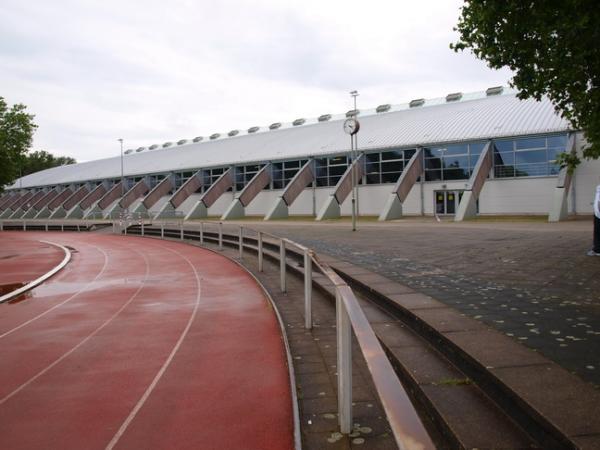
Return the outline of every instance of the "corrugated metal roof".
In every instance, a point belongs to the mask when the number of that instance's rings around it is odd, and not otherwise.
[[[395,106],[388,112],[363,111],[359,117],[361,125],[358,141],[360,150],[435,144],[440,143],[565,131],[569,129],[569,123],[557,115],[551,102],[546,98],[539,102],[532,99],[518,100],[514,91],[505,91],[503,95],[465,94],[461,100],[446,103],[444,99],[428,100],[424,106],[409,108],[407,104]],[[126,176],[264,161],[306,157],[348,151],[350,139],[342,130],[342,121],[346,117],[342,114],[333,117],[331,121],[323,122],[312,120],[301,126],[285,126],[279,129],[239,135],[222,139],[190,142],[180,146],[131,154],[124,157],[124,170]],[[21,186],[28,187],[120,177],[120,156],[54,168],[23,177]],[[11,188],[19,187],[21,183],[17,181]]]

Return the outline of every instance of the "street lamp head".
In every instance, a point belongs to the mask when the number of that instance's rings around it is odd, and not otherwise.
[[[357,90],[352,90],[351,92],[350,90],[350,95],[354,97],[358,96],[359,94]]]

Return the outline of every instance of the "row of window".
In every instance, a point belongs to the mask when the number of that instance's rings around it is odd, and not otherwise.
[[[543,176],[556,175],[560,169],[556,162],[557,155],[566,150],[567,135],[550,135],[531,138],[494,140],[493,145],[493,177],[498,178]],[[486,144],[485,142],[475,142],[423,148],[425,181],[467,180],[469,179]],[[395,183],[398,179],[411,157],[415,154],[416,149],[400,149],[365,154],[365,176],[359,183],[374,184]],[[350,157],[345,155],[315,159],[316,185],[320,187],[335,186],[346,171],[350,162]],[[301,159],[272,163],[272,183],[266,189],[284,189],[308,159]],[[235,166],[235,189],[240,192],[264,165]],[[205,169],[204,190],[210,186],[225,172],[226,168]],[[179,173],[178,188],[196,172],[191,171]]]

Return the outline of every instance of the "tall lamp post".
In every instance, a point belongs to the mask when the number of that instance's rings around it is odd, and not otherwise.
[[[118,140],[120,143],[120,154],[121,174],[121,197],[123,197],[125,193],[124,179],[123,162],[123,138],[119,138]]]
[[[357,134],[360,128],[360,124],[356,118],[357,109],[356,104],[356,98],[359,94],[355,89],[349,93],[353,98],[354,108],[353,110],[354,114],[344,122],[344,131],[351,136],[351,174],[352,194],[351,198],[352,206],[352,231],[356,231],[357,211],[357,189],[356,168],[354,164],[356,160],[357,150]]]

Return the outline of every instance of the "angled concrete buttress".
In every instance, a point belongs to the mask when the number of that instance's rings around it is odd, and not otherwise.
[[[30,218],[34,218],[38,213],[42,209],[60,193],[60,187],[55,187],[48,192],[36,202],[32,204],[31,208],[29,208],[21,218],[25,219]]]
[[[204,218],[208,216],[208,210],[218,199],[225,192],[234,184],[234,168],[230,167],[208,188],[186,216],[184,220],[189,220],[199,218]]]
[[[10,192],[5,194],[0,202],[0,212],[5,210],[8,206],[10,204],[16,200],[21,194],[13,191]]]
[[[365,155],[361,154],[348,168],[342,177],[337,183],[333,194],[330,195],[321,208],[316,218],[318,221],[328,219],[340,218],[341,214],[341,205],[347,197],[352,192],[352,172],[353,170],[357,186],[359,181],[363,176],[365,172]]]
[[[245,207],[249,205],[252,200],[269,184],[272,178],[272,167],[271,163],[268,163],[252,178],[236,198],[235,198],[222,216],[220,220],[227,220],[240,219],[245,217]]]
[[[16,195],[13,191],[8,191],[10,192],[5,192],[0,198],[0,210],[1,212],[4,208],[4,205],[9,202],[10,202],[12,198]]]
[[[89,184],[85,183],[70,196],[60,205],[52,212],[49,218],[52,219],[65,218],[70,210],[78,203],[87,195],[89,194]]]
[[[469,180],[467,188],[463,193],[454,220],[458,222],[475,217],[477,213],[477,201],[493,165],[493,147],[490,140],[485,146],[477,161]]]
[[[28,191],[23,194],[7,205],[6,209],[0,214],[0,218],[8,218],[26,202],[34,195],[33,191]]]
[[[569,173],[567,166],[560,169],[560,170],[553,196],[552,204],[548,219],[549,222],[559,222],[567,219],[568,215],[568,196],[573,178],[574,172]],[[574,155],[576,152],[576,133],[571,133],[568,140],[567,151]]]
[[[46,191],[44,189],[39,191],[35,192],[33,196],[24,203],[21,204],[13,213],[9,218],[13,219],[22,218],[27,211],[38,201],[45,195]]]
[[[122,187],[121,180],[113,185],[101,196],[99,200],[94,203],[85,213],[84,218],[95,219],[100,218],[104,218],[104,210],[114,203],[115,201],[121,197],[123,189]],[[128,184],[125,182],[125,186]]]
[[[54,210],[64,203],[65,200],[73,194],[74,190],[72,186],[69,186],[64,189],[42,208],[41,208],[33,218],[38,219],[49,218]]]
[[[423,173],[423,148],[418,148],[403,170],[390,195],[387,200],[383,210],[380,214],[378,220],[383,221],[398,219],[402,217],[403,213],[403,204],[417,180]]]
[[[162,207],[154,217],[156,219],[168,218],[175,217],[177,208],[189,197],[198,191],[204,184],[204,172],[200,169],[186,181],[170,198]]]
[[[149,183],[146,177],[139,181],[127,191],[118,202],[114,203],[106,213],[104,218],[113,218],[117,216],[121,211],[126,210],[138,199],[142,197],[149,192],[150,188]]]
[[[84,218],[86,211],[95,203],[107,192],[108,188],[108,183],[104,181],[91,190],[88,194],[83,197],[80,202],[75,204],[66,214],[66,218],[73,219],[80,219]]]
[[[283,193],[275,202],[263,220],[270,220],[283,218],[287,218],[289,215],[289,208],[296,199],[308,185],[315,180],[315,173],[314,160],[310,159],[298,172],[286,187]]]
[[[150,191],[136,207],[133,212],[141,214],[141,216],[148,218],[149,216],[148,212],[152,206],[153,206],[164,196],[169,194],[175,187],[175,174],[171,174],[166,177],[157,184]]]

